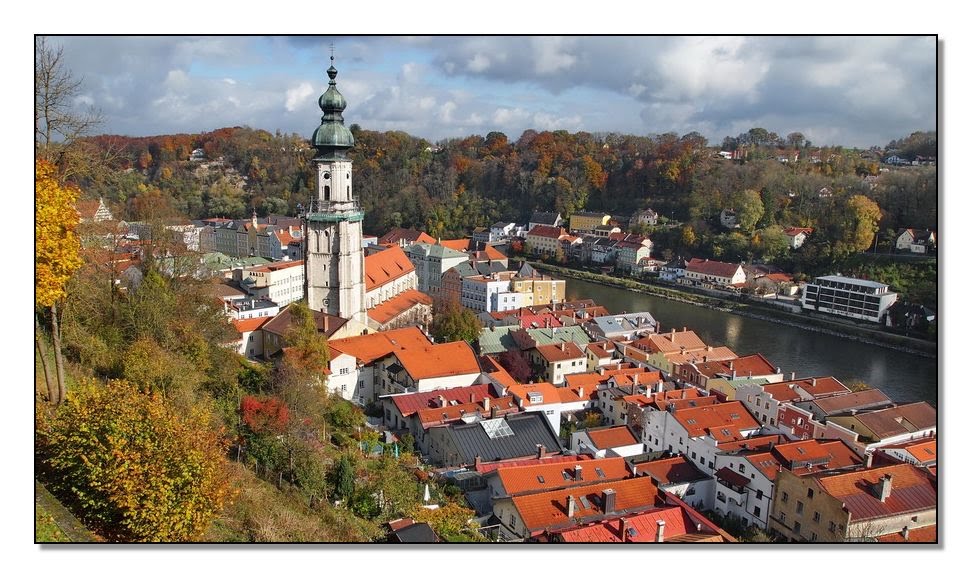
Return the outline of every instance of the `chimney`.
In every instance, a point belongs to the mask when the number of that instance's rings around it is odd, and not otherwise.
[[[816,378],[812,378],[811,381],[811,387],[815,387],[816,385]]]
[[[872,466],[874,454],[873,453],[867,453],[866,456],[865,467],[869,468]]]
[[[584,396],[584,389],[583,387],[579,387],[578,390],[578,396],[579,398],[583,398]]]
[[[491,409],[491,402],[489,397],[484,397],[483,401],[483,405],[484,411],[490,411]]]
[[[879,500],[883,503],[890,495],[892,487],[892,477],[890,474],[886,474],[877,482],[877,492]]]
[[[636,477],[638,472],[637,467],[638,469],[638,465],[636,464],[631,465],[632,477]]]
[[[474,403],[475,401],[475,395],[474,393],[470,393],[469,398],[469,403]],[[485,402],[485,399],[484,400]]]
[[[489,409],[490,419],[494,419],[497,417],[498,413],[498,407],[496,406],[491,406]]]
[[[791,372],[790,377],[790,381],[794,381],[795,379],[795,372]]]
[[[537,450],[537,459],[541,459],[545,457],[546,449],[544,445],[542,444],[536,444]]]
[[[687,331],[687,327],[683,326],[682,332],[686,332]]]
[[[627,522],[626,518],[622,517],[619,521],[619,528],[620,538],[622,542],[628,541],[627,530]]]
[[[574,480],[577,481],[583,480],[582,473],[582,469],[583,469],[581,465],[575,465],[574,470]]]
[[[478,470],[481,464],[481,456],[477,455],[476,454],[474,461],[474,468]]]
[[[735,380],[737,376],[737,374],[735,370],[733,369],[731,373],[731,379]],[[731,364],[730,365],[731,367]]]
[[[575,514],[576,507],[576,503],[575,498],[571,495],[569,495],[567,501],[567,514],[568,518],[572,518]]]
[[[616,502],[616,492],[612,489],[605,489],[602,493],[602,509],[604,514],[610,514],[614,513]]]
[[[518,401],[518,408],[522,410],[524,406],[523,398],[519,398]]]
[[[664,543],[664,538],[665,520],[658,520],[657,523],[656,537],[655,542],[658,543]]]
[[[731,359],[729,362],[729,369],[732,370],[734,369],[734,363]]]
[[[447,404],[445,399],[444,396],[440,395],[439,394],[438,399],[439,407],[446,407]]]
[[[671,331],[671,340],[674,341],[675,335],[675,328],[673,327]]]
[[[908,540],[910,532],[910,528],[907,526],[905,526],[902,532],[903,538],[906,542]]]

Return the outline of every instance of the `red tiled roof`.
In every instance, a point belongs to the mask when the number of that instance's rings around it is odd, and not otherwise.
[[[872,405],[887,404],[891,404],[892,400],[886,396],[883,392],[877,389],[870,389],[816,400],[814,402],[824,413],[831,414],[837,413],[848,410]]]
[[[771,452],[781,461],[782,465],[797,475],[808,475],[822,471],[840,469],[862,464],[863,460],[847,445],[839,440],[826,440],[812,439],[776,445]]]
[[[385,284],[415,271],[414,266],[400,247],[395,246],[367,256],[364,260],[366,291],[370,291]]]
[[[686,351],[691,351],[702,350],[706,348],[706,344],[700,339],[694,331],[688,330],[677,332],[673,330],[668,332],[649,335],[633,342],[632,345],[644,349],[651,352],[678,353],[684,347]]]
[[[561,227],[555,227],[547,225],[535,225],[527,234],[527,236],[535,236],[558,239],[563,235],[568,233]]]
[[[686,351],[686,353],[675,352],[667,353],[663,353],[664,357],[670,362],[674,364],[693,363],[697,363],[705,359],[713,361],[735,359],[738,357],[730,348],[723,346],[719,346],[696,351]]]
[[[100,205],[98,200],[78,200],[75,205],[75,207],[81,218],[90,220],[93,219]]]
[[[744,487],[749,485],[750,479],[738,473],[727,467],[724,467],[715,472],[715,477],[721,480],[728,482],[730,485],[738,487]]]
[[[537,352],[549,363],[553,363],[568,360],[583,358],[584,354],[578,346],[572,342],[563,342],[558,344],[541,345],[536,347]]]
[[[571,403],[583,401],[590,401],[596,393],[596,387],[586,387],[582,385],[576,385],[566,384],[568,385],[558,388],[560,396],[561,403]],[[583,390],[583,395],[581,395],[581,390]]]
[[[422,304],[432,306],[432,299],[424,293],[415,289],[405,291],[367,311],[369,317],[380,325],[384,325],[403,313],[416,306]]]
[[[778,434],[769,435],[755,436],[731,442],[720,443],[719,449],[723,451],[745,450],[750,451],[756,451],[768,449],[777,444],[788,442],[788,437]]]
[[[232,323],[238,332],[242,335],[243,333],[255,331],[261,327],[272,318],[270,317],[257,317],[259,318],[241,319],[236,319],[232,320]]]
[[[794,390],[794,386],[798,387],[816,398],[849,393],[849,391],[840,381],[833,377],[820,377],[816,378],[805,378],[764,385],[763,390],[776,400],[781,402],[801,399],[800,395]]]
[[[567,463],[537,464],[514,467],[503,466],[498,469],[498,476],[508,496],[515,495],[587,485],[600,482],[624,479],[631,476],[623,457],[615,457],[591,460],[581,464]],[[575,479],[575,466],[581,467],[581,479]],[[603,477],[597,473],[598,468],[603,473]]]
[[[454,401],[465,403],[469,401],[471,397],[480,402],[486,397],[492,398],[488,384],[480,384],[471,386],[389,396],[389,398],[403,416],[407,417],[421,410],[430,408],[437,407],[439,396],[443,397],[447,403]]]
[[[262,331],[285,337],[290,328],[292,319],[291,306],[293,305],[288,305],[262,327]],[[312,311],[318,331],[329,337],[346,324],[348,320],[335,316],[318,311]]]
[[[717,277],[732,278],[742,265],[694,258],[686,263],[686,271]]]
[[[691,519],[683,509],[677,506],[670,506],[631,516],[623,517],[625,531],[621,532],[622,518],[617,518],[558,532],[556,534],[564,543],[611,543],[615,542],[648,543],[656,542],[659,521],[664,521],[663,542],[725,542],[724,538],[719,534],[697,532]]]
[[[617,426],[605,429],[591,430],[587,431],[588,436],[598,449],[604,449],[637,444],[638,440],[627,426]]]
[[[759,429],[760,425],[750,414],[743,404],[737,400],[724,403],[693,408],[687,408],[675,411],[672,415],[687,431],[689,437],[697,437],[708,434],[720,442],[725,441],[736,441],[742,438],[741,431]]]
[[[791,282],[793,281],[793,277],[785,273],[770,273],[765,276],[765,278],[776,283]]]
[[[664,398],[656,397],[653,403],[654,407],[662,411],[666,411],[671,406],[675,411],[691,408],[713,405],[720,403],[718,398],[714,395],[706,396],[697,395],[684,398]],[[675,393],[691,390],[684,389],[682,390],[675,390]]]
[[[390,231],[378,239],[378,244],[399,244],[403,239],[408,244],[419,242],[433,244],[437,241],[427,234],[413,229],[395,228]]]
[[[648,475],[662,485],[673,484],[706,479],[708,476],[702,472],[686,457],[681,454],[675,457],[638,464],[634,464],[637,475]]]
[[[511,501],[519,513],[526,529],[532,534],[548,529],[557,529],[570,526],[577,523],[578,519],[590,519],[605,515],[600,505],[602,492],[612,488],[615,492],[615,512],[620,513],[627,511],[642,511],[652,509],[661,503],[662,498],[656,485],[650,477],[639,477],[624,480],[602,483],[586,486],[513,497]],[[568,496],[573,496],[575,502],[574,519],[567,518]]]
[[[923,438],[918,440],[905,443],[883,446],[879,449],[884,450],[896,448],[901,449],[912,455],[919,463],[925,463],[937,460],[937,438]]]
[[[299,266],[301,267],[305,264],[303,260],[278,262],[247,269],[245,270],[252,272],[273,272],[288,269]]]
[[[520,410],[515,403],[512,396],[490,399],[488,410],[483,400],[474,401],[441,407],[436,407],[421,409],[417,412],[417,418],[423,429],[442,424],[459,420],[465,415],[478,413],[482,416],[491,416],[492,408],[496,408],[497,417],[511,413],[515,413]],[[475,398],[475,394],[471,392],[470,397]]]
[[[742,378],[777,374],[776,368],[764,357],[759,353],[747,356],[735,358],[731,360],[711,361],[696,363],[696,368],[702,375],[711,378],[719,374],[731,375],[734,370],[737,377]]]
[[[795,236],[801,233],[809,234],[813,232],[812,228],[789,227],[784,229],[784,233],[789,236]]]
[[[909,529],[908,538],[904,539],[904,534],[900,531],[876,537],[878,542],[891,543],[938,543],[937,524],[919,528]]]
[[[937,508],[937,489],[936,482],[930,474],[909,464],[902,464],[831,475],[822,474],[817,479],[818,484],[830,495],[844,503],[845,509],[851,513],[851,522],[859,521],[933,509]],[[892,475],[890,494],[883,503],[875,495],[875,487],[880,479],[886,475]]]

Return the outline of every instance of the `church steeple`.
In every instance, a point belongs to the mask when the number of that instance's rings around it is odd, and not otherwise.
[[[319,99],[319,105],[322,111],[321,124],[314,132],[312,138],[312,143],[318,151],[317,158],[322,159],[330,159],[345,158],[347,150],[354,146],[354,139],[350,130],[344,126],[343,112],[348,104],[336,87],[337,69],[333,66],[334,56],[331,55],[331,66],[326,70],[329,78],[329,86]]]

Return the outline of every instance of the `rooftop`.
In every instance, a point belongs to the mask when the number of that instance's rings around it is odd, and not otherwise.
[[[828,276],[821,276],[816,278],[815,281],[825,281],[833,283],[841,283],[876,289],[882,289],[890,287],[886,284],[874,281],[835,275],[830,275]]]
[[[559,529],[601,519],[605,515],[602,499],[604,490],[613,490],[615,497],[614,514],[652,510],[662,503],[662,498],[656,484],[648,476],[595,484],[585,486],[513,497],[512,501],[528,531],[532,534],[548,529]],[[573,498],[574,508],[573,517],[568,517],[568,497]]]
[[[628,426],[616,426],[614,427],[591,429],[586,430],[588,436],[598,449],[605,449],[631,445],[640,443]]]
[[[585,485],[612,480],[618,480],[631,477],[623,457],[595,459],[580,463],[576,462],[537,464],[514,467],[502,466],[496,471],[507,495],[511,496]],[[576,477],[579,471],[580,477]]]
[[[510,415],[494,420],[490,419],[468,424],[463,423],[447,426],[447,433],[458,453],[458,461],[465,464],[473,464],[478,456],[484,461],[498,461],[531,456],[537,454],[537,444],[542,445],[547,453],[558,453],[562,451],[560,443],[543,413],[535,412],[526,412]]]
[[[424,293],[415,289],[405,291],[367,311],[369,318],[382,325],[391,321],[399,315],[420,304],[432,306],[432,299]]]
[[[289,305],[265,324],[262,328],[263,331],[272,333],[280,336],[285,337],[291,326],[292,316],[291,309],[292,305]],[[346,324],[348,320],[318,311],[311,311],[314,317],[318,332],[323,333],[329,337]]]
[[[746,437],[741,432],[747,430],[758,430],[760,425],[740,401],[730,401],[725,403],[677,410],[672,415],[686,430],[689,437],[698,437],[708,434],[719,442],[728,441],[737,441]]]
[[[814,400],[814,403],[820,410],[829,415],[836,414],[854,409],[870,407],[882,405],[890,405],[894,402],[878,389],[868,389],[861,391],[852,393]]]
[[[536,347],[537,352],[549,363],[554,363],[569,360],[583,358],[584,354],[577,344],[570,342],[562,342],[558,344],[540,345]]]
[[[330,340],[328,344],[331,349],[353,356],[364,364],[369,364],[376,360],[407,347],[420,348],[432,344],[420,329],[416,327],[407,327],[383,332],[334,340]]]
[[[710,477],[699,470],[692,461],[683,455],[679,455],[675,457],[647,462],[634,464],[637,474],[650,476],[661,485],[676,484],[693,481],[702,481]]]
[[[733,263],[727,263],[716,261],[693,258],[686,263],[686,271],[694,272],[710,276],[730,278],[734,276],[741,266],[741,265]]]
[[[487,397],[493,398],[488,384],[477,385],[406,394],[392,395],[385,398],[390,400],[405,418],[422,410],[438,407],[440,395],[448,405],[453,401],[460,403],[465,403],[471,400],[480,402]]]
[[[413,379],[417,380],[458,375],[480,373],[480,367],[475,354],[467,342],[463,341],[423,345],[419,347],[404,347],[393,352],[398,360]]]
[[[937,426],[937,412],[931,405],[924,401],[855,415],[858,421],[874,433],[877,439],[884,439],[898,435],[910,433]]]
[[[908,463],[835,474],[818,474],[817,481],[824,491],[844,503],[845,510],[851,512],[851,522],[885,517],[937,508],[937,483],[932,475]],[[880,479],[891,475],[891,492],[883,502],[876,495],[876,488]]]
[[[414,266],[399,246],[394,246],[367,256],[364,259],[366,292],[385,284],[415,271]]]

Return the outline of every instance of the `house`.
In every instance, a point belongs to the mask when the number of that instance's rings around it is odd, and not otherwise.
[[[865,411],[871,411],[889,407],[894,405],[893,401],[878,389],[866,389],[866,390],[830,397],[815,398],[808,400],[790,401],[796,406],[811,412],[813,418],[819,421],[826,421],[833,417]]]
[[[937,249],[937,245],[935,233],[929,230],[903,229],[899,233],[895,243],[895,249],[899,251],[904,251],[917,254],[927,254],[933,252]]]
[[[662,265],[659,271],[659,279],[666,281],[676,281],[685,276],[686,264],[685,260],[677,256],[676,258]]]
[[[448,403],[443,395],[439,393],[437,406],[418,410],[410,421],[409,431],[415,439],[418,450],[424,455],[429,455],[431,439],[430,431],[432,428],[445,426],[455,423],[469,423],[473,421],[499,418],[524,410],[518,406],[512,396],[494,397],[485,397],[480,401],[474,401],[471,394],[470,401],[454,400]]]
[[[389,531],[386,538],[389,543],[436,543],[441,541],[429,524],[424,522],[416,522],[410,518],[391,520],[387,524]]]
[[[435,244],[436,240],[427,234],[423,232],[412,229],[398,228],[394,228],[390,231],[378,238],[377,244],[382,245],[394,244],[404,249],[416,243]]]
[[[418,281],[418,290],[437,300],[441,295],[443,274],[450,269],[464,262],[469,260],[469,254],[437,244],[433,243],[417,242],[409,245],[405,248],[405,252],[414,266]]]
[[[742,448],[716,454],[715,492],[714,509],[724,515],[728,514],[763,529],[768,528],[777,476],[785,469],[799,476],[817,472],[845,470],[861,466],[864,461],[849,445],[840,440],[809,440],[788,443],[772,444],[768,449]]]
[[[231,319],[269,318],[278,315],[280,311],[280,306],[276,303],[268,299],[261,299],[245,298],[224,302],[224,309]]]
[[[516,229],[516,225],[514,222],[504,221],[500,221],[491,225],[490,232],[491,242],[507,239],[513,235]]]
[[[725,288],[746,283],[746,274],[741,264],[735,264],[694,258],[686,263],[683,280],[695,285],[710,286]]]
[[[563,221],[559,213],[541,212],[534,212],[530,218],[528,224],[527,231],[531,230],[538,225],[542,225],[557,228],[562,227]]]
[[[727,208],[720,211],[720,223],[724,228],[731,229],[739,228],[739,224],[737,224],[737,219],[735,209]]]
[[[895,444],[885,445],[877,448],[878,452],[893,459],[898,461],[912,464],[919,467],[932,467],[937,466],[937,438],[934,437],[930,438],[920,438],[916,440]]]
[[[417,289],[418,281],[414,266],[405,253],[399,246],[394,246],[367,256],[364,260],[365,302],[368,309],[372,308],[408,290]]]
[[[91,200],[80,200],[76,202],[76,209],[81,223],[93,223],[109,221],[113,221],[114,217],[101,197],[97,201]]]
[[[567,232],[563,228],[544,225],[536,225],[527,232],[525,242],[525,249],[527,253],[535,255],[556,255],[560,247],[560,239],[567,236]]]
[[[369,328],[374,331],[381,332],[411,326],[416,326],[426,328],[432,323],[432,298],[416,289],[409,289],[378,305],[367,310]]]
[[[269,299],[282,307],[304,298],[304,280],[305,270],[303,260],[294,262],[282,262],[240,269],[234,276],[244,290],[252,296]]]
[[[239,335],[239,340],[235,342],[235,348],[238,353],[250,359],[255,359],[263,355],[263,332],[259,329],[270,319],[266,317],[254,317],[256,318],[238,319],[232,321],[234,328]]]
[[[673,364],[673,374],[680,379],[703,389],[708,390],[707,382],[711,379],[719,377],[733,379],[738,377],[753,378],[763,378],[772,383],[782,381],[783,375],[778,367],[773,366],[762,354],[757,354],[726,360],[714,360],[704,356],[702,361]]]
[[[531,361],[545,380],[555,385],[563,384],[565,375],[586,372],[586,357],[580,346],[576,342],[562,342],[555,344],[538,345],[529,350]]]
[[[676,331],[674,327],[669,331],[648,335],[640,339],[633,341],[630,345],[649,354],[646,362],[667,374],[671,373],[672,369],[671,364],[665,356],[669,354],[686,353],[705,351],[708,346],[698,337],[695,332],[683,327],[682,331]]]
[[[511,292],[511,281],[516,274],[512,271],[503,271],[486,275],[477,275],[464,277],[461,282],[461,305],[474,311],[483,312],[505,311],[519,309],[524,306],[524,294]]]
[[[649,411],[644,413],[644,419],[642,439],[650,451],[667,451],[673,454],[679,453],[688,457],[698,464],[699,468],[710,474],[715,472],[715,456],[722,444],[745,440],[760,434],[761,426],[749,413],[740,401],[732,401],[724,403],[677,409],[670,411]]]
[[[639,441],[632,430],[628,426],[622,425],[586,429],[577,431],[571,434],[570,449],[578,454],[590,454],[597,458],[618,456],[625,457],[641,454],[645,451],[644,444]]]
[[[439,240],[436,244],[468,254],[470,263],[477,263],[486,262],[487,264],[496,263],[500,264],[504,271],[508,266],[508,257],[495,247],[484,243],[478,242],[474,239],[462,238],[464,239],[444,240]]]
[[[660,489],[679,497],[694,508],[706,510],[712,509],[715,495],[715,482],[713,477],[703,472],[685,456],[679,455],[673,457],[631,464],[634,475],[651,477],[658,485]]]
[[[570,219],[569,229],[571,232],[586,233],[592,233],[597,227],[608,225],[611,219],[610,215],[600,212],[594,212],[581,211],[571,214]]]
[[[287,344],[286,340],[293,321],[291,310],[289,305],[278,314],[264,324],[260,329],[264,334],[264,359],[269,360],[281,352]],[[354,329],[348,320],[318,311],[312,311],[314,319],[318,332],[324,334],[329,339],[337,339],[348,336],[350,331]]]
[[[809,235],[813,232],[813,228],[790,227],[784,228],[784,233],[787,237],[789,247],[792,249],[797,249],[803,244]]]
[[[657,328],[657,322],[648,311],[595,317],[589,325],[592,336],[599,339],[631,340],[646,334],[655,332]]]
[[[376,373],[381,383],[377,389],[379,395],[445,389],[471,385],[476,382],[482,372],[475,354],[469,344],[463,341],[435,344],[417,341],[409,345],[402,345],[393,341],[394,348],[390,354],[377,362]]]
[[[556,434],[540,412],[522,412],[492,419],[484,419],[467,423],[456,423],[429,429],[429,460],[438,466],[455,467],[468,467],[481,462],[493,462],[519,459],[537,454],[539,444],[546,454],[557,454],[563,451]]]
[[[787,470],[781,471],[778,476],[769,527],[770,531],[796,542],[874,542],[881,536],[901,532],[906,538],[910,532],[937,525],[937,477],[928,471],[909,464],[899,464],[837,473],[825,472],[806,475],[798,475]],[[929,541],[937,541],[937,536],[925,535]]]
[[[650,254],[652,246],[651,241],[645,238],[643,242],[631,241],[619,241],[616,245],[617,250],[616,267],[621,273],[635,274],[635,270],[639,263],[650,258]]]
[[[567,387],[557,387],[548,382],[539,382],[526,384],[512,384],[507,387],[507,392],[521,410],[543,413],[553,430],[559,435],[562,415],[572,413],[590,407],[592,388],[588,388],[586,395],[583,388],[575,389]]]
[[[816,277],[813,283],[808,283],[804,288],[801,302],[803,309],[878,323],[883,321],[886,311],[897,299],[898,295],[889,291],[889,285],[879,282],[835,275]]]
[[[791,380],[773,383],[749,383],[737,385],[732,393],[731,398],[741,400],[750,412],[766,426],[779,428],[780,432],[791,436],[796,439],[817,437],[809,416],[791,415],[787,421],[794,423],[785,423],[783,415],[785,407],[795,402],[804,402],[847,394],[851,392],[835,377],[814,377],[795,380],[791,375]]]
[[[469,386],[429,391],[382,396],[379,399],[383,408],[382,425],[392,430],[410,430],[417,439],[421,436],[416,435],[414,419],[418,412],[428,409],[454,407],[460,404],[469,403],[478,403],[482,406],[487,398],[493,400],[498,397],[489,384],[477,384]]]
[[[629,228],[634,228],[640,226],[653,226],[657,225],[658,219],[658,214],[652,209],[648,208],[648,209],[641,210],[634,213],[629,220]]]
[[[937,413],[934,407],[923,401],[873,411],[849,415],[828,417],[828,421],[849,429],[859,435],[858,441],[865,444],[868,452],[879,446],[935,436],[937,431]]]
[[[586,348],[587,362],[587,371],[591,372],[595,371],[600,367],[608,365],[613,362],[616,349],[614,342],[610,341],[601,341],[587,344]]]

